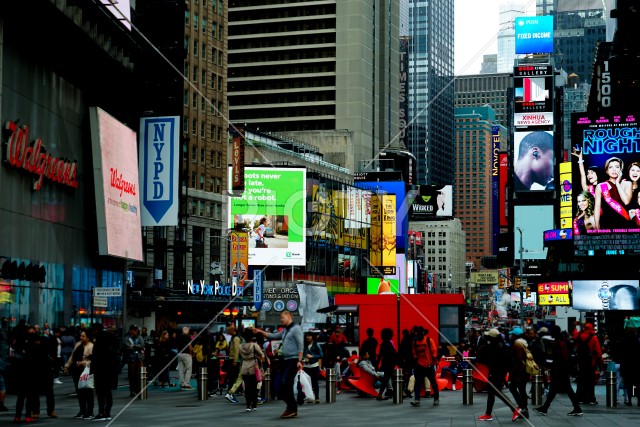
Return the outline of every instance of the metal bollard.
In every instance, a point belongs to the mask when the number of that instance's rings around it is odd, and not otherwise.
[[[462,379],[463,387],[463,405],[473,405],[473,369],[464,369],[463,372],[463,381]]]
[[[394,370],[392,379],[393,387],[393,404],[402,404],[403,402],[403,370],[400,368]]]
[[[614,371],[606,371],[606,407],[617,407],[617,373]],[[632,399],[629,397],[629,401]]]
[[[543,382],[543,378],[542,374],[538,374],[533,376],[532,381],[532,405],[543,405],[542,398]]]
[[[336,373],[335,369],[327,368],[326,371],[326,403],[335,403],[336,399]]]
[[[140,399],[147,399],[147,372],[146,367],[142,366],[143,367],[140,367],[139,379],[140,385],[140,390],[141,392],[138,397]]]
[[[197,381],[198,400],[204,401],[208,399],[208,374],[207,367],[200,367],[198,374]]]
[[[270,368],[265,368],[264,377],[262,383],[262,389],[264,392],[264,397],[266,401],[270,401],[271,399],[271,373]]]

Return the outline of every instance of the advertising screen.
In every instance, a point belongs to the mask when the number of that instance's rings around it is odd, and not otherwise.
[[[453,193],[451,185],[420,185],[417,193],[413,199],[409,213],[409,221],[417,221],[440,220],[444,218],[453,216]]]
[[[553,67],[549,65],[523,65],[514,68],[514,126],[518,127],[529,126],[549,126],[553,124]]]
[[[553,53],[553,16],[534,16],[532,17],[519,17],[515,19],[515,54],[523,54]]]
[[[367,294],[372,295],[377,295],[380,283],[380,277],[368,277],[366,282],[367,290]],[[384,278],[385,281],[389,282],[390,286],[391,292],[395,293],[399,293],[399,283],[398,279],[394,279]]]
[[[554,190],[554,140],[552,131],[534,131],[518,132],[514,132],[514,174],[513,183],[515,192],[544,191],[550,191]]]
[[[637,214],[640,208],[638,179],[640,179],[640,127],[637,114],[629,114],[599,113],[595,115],[588,115],[584,113],[573,113],[572,118],[572,185],[574,251],[577,256],[612,255],[640,255],[640,220]]]
[[[546,259],[546,248],[544,248],[544,232],[553,228],[554,222],[552,205],[540,205],[538,206],[514,206],[514,230],[513,234],[514,240],[513,244],[514,252],[518,258],[520,247],[522,247],[523,253],[523,259]],[[519,229],[522,230],[522,241],[520,233]]]
[[[141,261],[143,260],[139,195],[138,191],[139,187],[137,145],[136,133],[101,109],[93,106],[90,110],[90,120],[95,189],[99,252],[100,255],[108,255]]]
[[[568,282],[546,282],[544,283],[539,283],[537,287],[537,304],[540,305],[563,306],[571,306],[571,291],[572,285]]]
[[[292,266],[306,265],[306,168],[278,168],[245,166],[245,190],[240,197],[229,197],[230,206],[228,222],[229,228],[235,228],[239,223],[249,234],[249,266],[283,265]],[[232,174],[229,167],[229,181]]]
[[[507,215],[508,211],[507,206],[508,197],[507,192],[507,185],[509,173],[508,166],[508,153],[499,153],[499,207],[498,211],[499,215],[499,223],[500,227],[508,227],[508,219]]]
[[[573,290],[573,308],[579,310],[636,310],[640,309],[639,298],[639,280],[582,280],[572,282]]]
[[[571,162],[564,162],[560,164],[560,184],[559,188],[560,192],[560,229],[572,229],[572,208],[573,204],[572,199],[572,179]]]

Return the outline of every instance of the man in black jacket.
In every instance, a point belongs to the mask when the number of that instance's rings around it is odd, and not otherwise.
[[[119,362],[119,341],[115,334],[115,329],[102,330],[101,325],[97,325],[95,332],[95,337],[92,357],[91,370],[94,375],[95,390],[98,402],[98,413],[94,419],[96,421],[106,421],[111,420],[111,410],[113,402],[112,393],[112,389],[117,388],[117,383]]]

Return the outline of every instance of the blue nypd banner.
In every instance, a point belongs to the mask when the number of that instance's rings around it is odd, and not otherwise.
[[[532,17],[517,17],[515,20],[515,54],[521,54],[553,53],[553,16],[534,16]]]
[[[258,269],[259,270],[254,270],[253,285],[253,290],[254,306],[256,310],[260,310],[263,304],[263,271]]]
[[[146,117],[141,119],[140,130],[139,167],[141,210],[141,226],[174,226],[178,224],[179,193],[178,187],[179,183],[179,143],[180,119],[178,115],[170,117]]]

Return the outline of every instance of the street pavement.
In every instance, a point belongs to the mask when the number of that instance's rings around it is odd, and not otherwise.
[[[64,426],[97,425],[131,427],[154,426],[170,427],[179,426],[272,426],[295,425],[307,427],[322,426],[365,426],[369,427],[402,425],[402,427],[421,426],[438,427],[487,425],[567,426],[627,426],[640,425],[640,406],[618,406],[614,408],[606,408],[605,386],[596,386],[596,392],[599,405],[583,407],[584,417],[570,417],[566,415],[572,408],[566,395],[559,395],[552,404],[548,416],[541,416],[530,410],[530,419],[511,423],[511,412],[501,401],[497,400],[493,412],[494,420],[490,422],[479,422],[476,418],[484,413],[487,393],[473,393],[473,405],[463,405],[462,391],[441,391],[440,406],[434,407],[432,399],[423,399],[421,407],[412,407],[406,398],[403,404],[394,404],[391,399],[386,401],[357,397],[355,393],[342,391],[337,397],[335,403],[325,403],[326,390],[324,381],[320,383],[321,404],[306,404],[299,408],[298,417],[294,419],[279,419],[285,404],[279,401],[268,402],[259,406],[255,412],[246,412],[244,398],[240,395],[238,404],[232,404],[223,397],[218,395],[205,401],[198,401],[196,389],[187,391],[149,386],[146,400],[130,399],[128,387],[123,385],[114,391],[114,406],[112,411],[113,421],[93,421],[72,419],[78,412],[77,398],[73,395],[73,385],[70,377],[60,377],[64,384],[55,386],[57,419],[49,418],[45,414],[37,421],[37,425]],[[0,426],[12,424],[15,405],[15,396],[9,395],[5,401],[11,412],[0,414]],[[120,384],[127,384],[126,368],[120,378]],[[171,371],[172,381],[177,382],[177,372]],[[43,413],[46,405],[42,396],[41,405]],[[196,387],[195,379],[190,383]],[[512,397],[505,388],[507,396]]]

